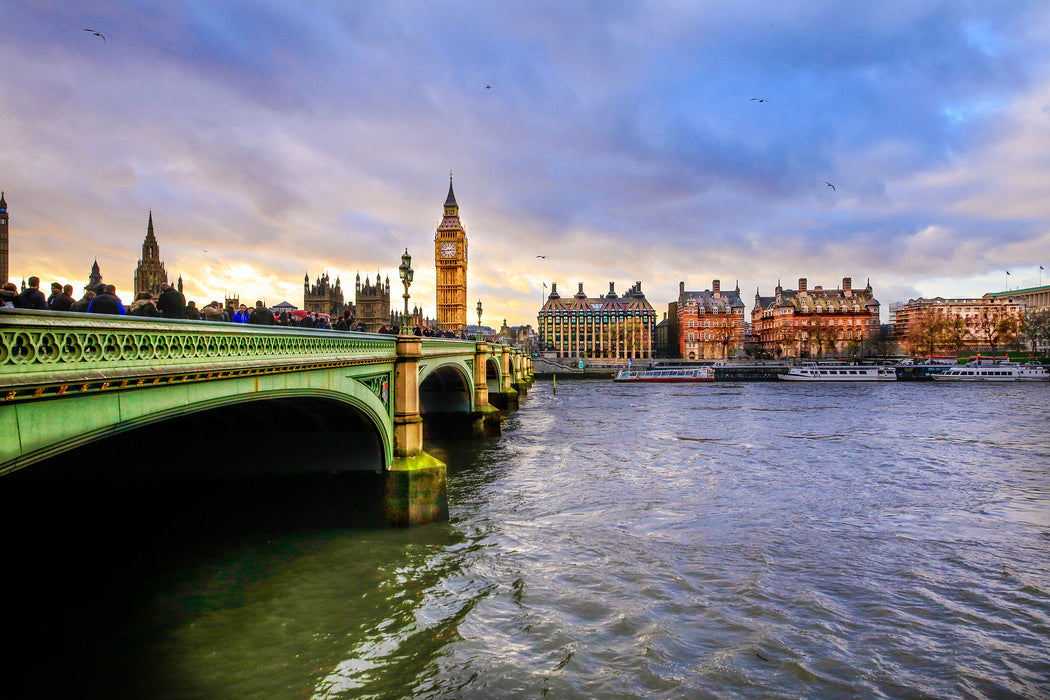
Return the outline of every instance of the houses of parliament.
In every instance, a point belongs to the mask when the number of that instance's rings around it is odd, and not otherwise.
[[[460,333],[467,328],[467,243],[466,232],[461,220],[450,173],[448,191],[443,207],[443,214],[434,236],[434,255],[436,274],[436,318],[428,318],[418,304],[410,310],[407,324]],[[326,271],[311,282],[308,272],[304,278],[303,311],[328,314],[334,318],[349,310],[358,325],[371,332],[404,323],[403,314],[391,306],[391,282],[388,274],[383,280],[377,271],[374,282],[368,275],[362,282],[360,274],[356,275],[353,305],[346,302],[339,276],[333,280]],[[161,286],[169,283],[167,271],[161,257],[152,214],[150,209],[140,257],[134,272],[133,292],[135,297],[146,291],[155,299],[160,295]],[[5,192],[0,192],[0,284],[7,282],[9,277],[10,237],[9,215]],[[93,289],[103,281],[101,269],[96,259],[91,268],[85,289]],[[226,305],[237,305],[239,301],[236,295],[226,294]],[[181,292],[185,291],[181,274],[173,285]],[[282,306],[295,309],[286,302]]]

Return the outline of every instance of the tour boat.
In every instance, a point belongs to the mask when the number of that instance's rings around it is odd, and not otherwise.
[[[778,376],[781,380],[796,381],[852,382],[859,381],[896,381],[897,377],[895,370],[891,367],[867,365],[821,365],[811,364],[792,367],[785,373]]]
[[[991,381],[995,382],[1012,381],[1045,381],[1050,380],[1050,375],[1044,367],[1035,363],[1029,364],[1023,364],[1004,362],[993,364],[979,363],[949,368],[947,372],[933,376],[935,381]]]
[[[614,377],[615,382],[633,382],[656,383],[714,381],[714,371],[712,367],[703,366],[701,367],[663,367],[641,370],[633,370],[627,369],[619,371]]]

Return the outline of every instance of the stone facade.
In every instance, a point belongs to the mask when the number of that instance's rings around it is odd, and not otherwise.
[[[148,222],[146,236],[142,246],[142,256],[138,262],[134,275],[134,293],[136,297],[142,292],[147,292],[155,299],[160,296],[161,285],[167,283],[167,275],[159,255],[159,247],[155,236],[152,218],[152,212],[150,212]]]
[[[681,358],[690,360],[709,359],[723,359],[729,356],[742,345],[745,327],[745,306],[740,297],[739,287],[735,291],[723,292],[720,288],[720,280],[712,280],[712,289],[701,291],[685,291],[684,282],[680,282],[680,290],[677,304],[678,354]]]
[[[637,282],[621,297],[614,290],[614,284],[610,282],[609,294],[590,299],[584,291],[582,282],[576,295],[564,299],[558,294],[556,282],[551,284],[551,292],[538,316],[541,351],[553,352],[559,357],[626,359],[652,358],[654,329],[656,324],[655,312],[641,291],[641,282]]]
[[[375,284],[371,283],[368,276],[362,284],[359,273],[356,278],[355,291],[355,323],[363,325],[366,332],[378,332],[382,326],[387,326],[391,323],[390,294],[390,285],[389,276],[381,283],[378,271]]]
[[[312,312],[328,314],[332,318],[339,316],[346,307],[340,281],[338,276],[333,285],[327,272],[317,278],[313,286],[307,273],[304,279],[304,298],[303,309],[307,312]]]
[[[789,357],[804,358],[860,354],[862,344],[877,338],[879,327],[879,302],[874,299],[870,283],[862,290],[852,289],[851,278],[843,278],[841,288],[825,290],[820,285],[809,290],[806,278],[799,278],[798,290],[784,290],[778,282],[774,297],[762,297],[756,290],[755,305],[752,311],[752,333],[757,342],[757,351],[771,357]]]
[[[999,350],[1016,341],[1024,323],[1025,305],[1020,299],[1003,294],[989,294],[982,298],[945,299],[941,297],[912,299],[896,307],[893,320],[894,335],[898,343],[908,351],[917,354],[953,353],[986,349]]]

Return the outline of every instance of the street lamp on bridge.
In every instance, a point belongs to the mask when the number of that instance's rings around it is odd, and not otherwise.
[[[478,322],[477,339],[482,341],[483,337],[481,325],[481,321],[483,312],[482,303],[479,298],[477,305],[476,310],[478,317]]]
[[[408,323],[409,311],[408,303],[409,299],[409,288],[413,279],[414,272],[411,266],[411,257],[408,252],[406,247],[405,252],[401,257],[401,264],[399,267],[399,275],[403,283],[405,292],[403,296],[404,300],[404,315],[403,315],[401,332],[406,334],[405,325]]]

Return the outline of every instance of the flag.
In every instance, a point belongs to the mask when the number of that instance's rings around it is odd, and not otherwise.
[[[1006,275],[1010,275],[1010,273],[1007,269],[1006,274]]]
[[[1039,268],[1041,271],[1044,270],[1043,266],[1041,265],[1040,264]]]

